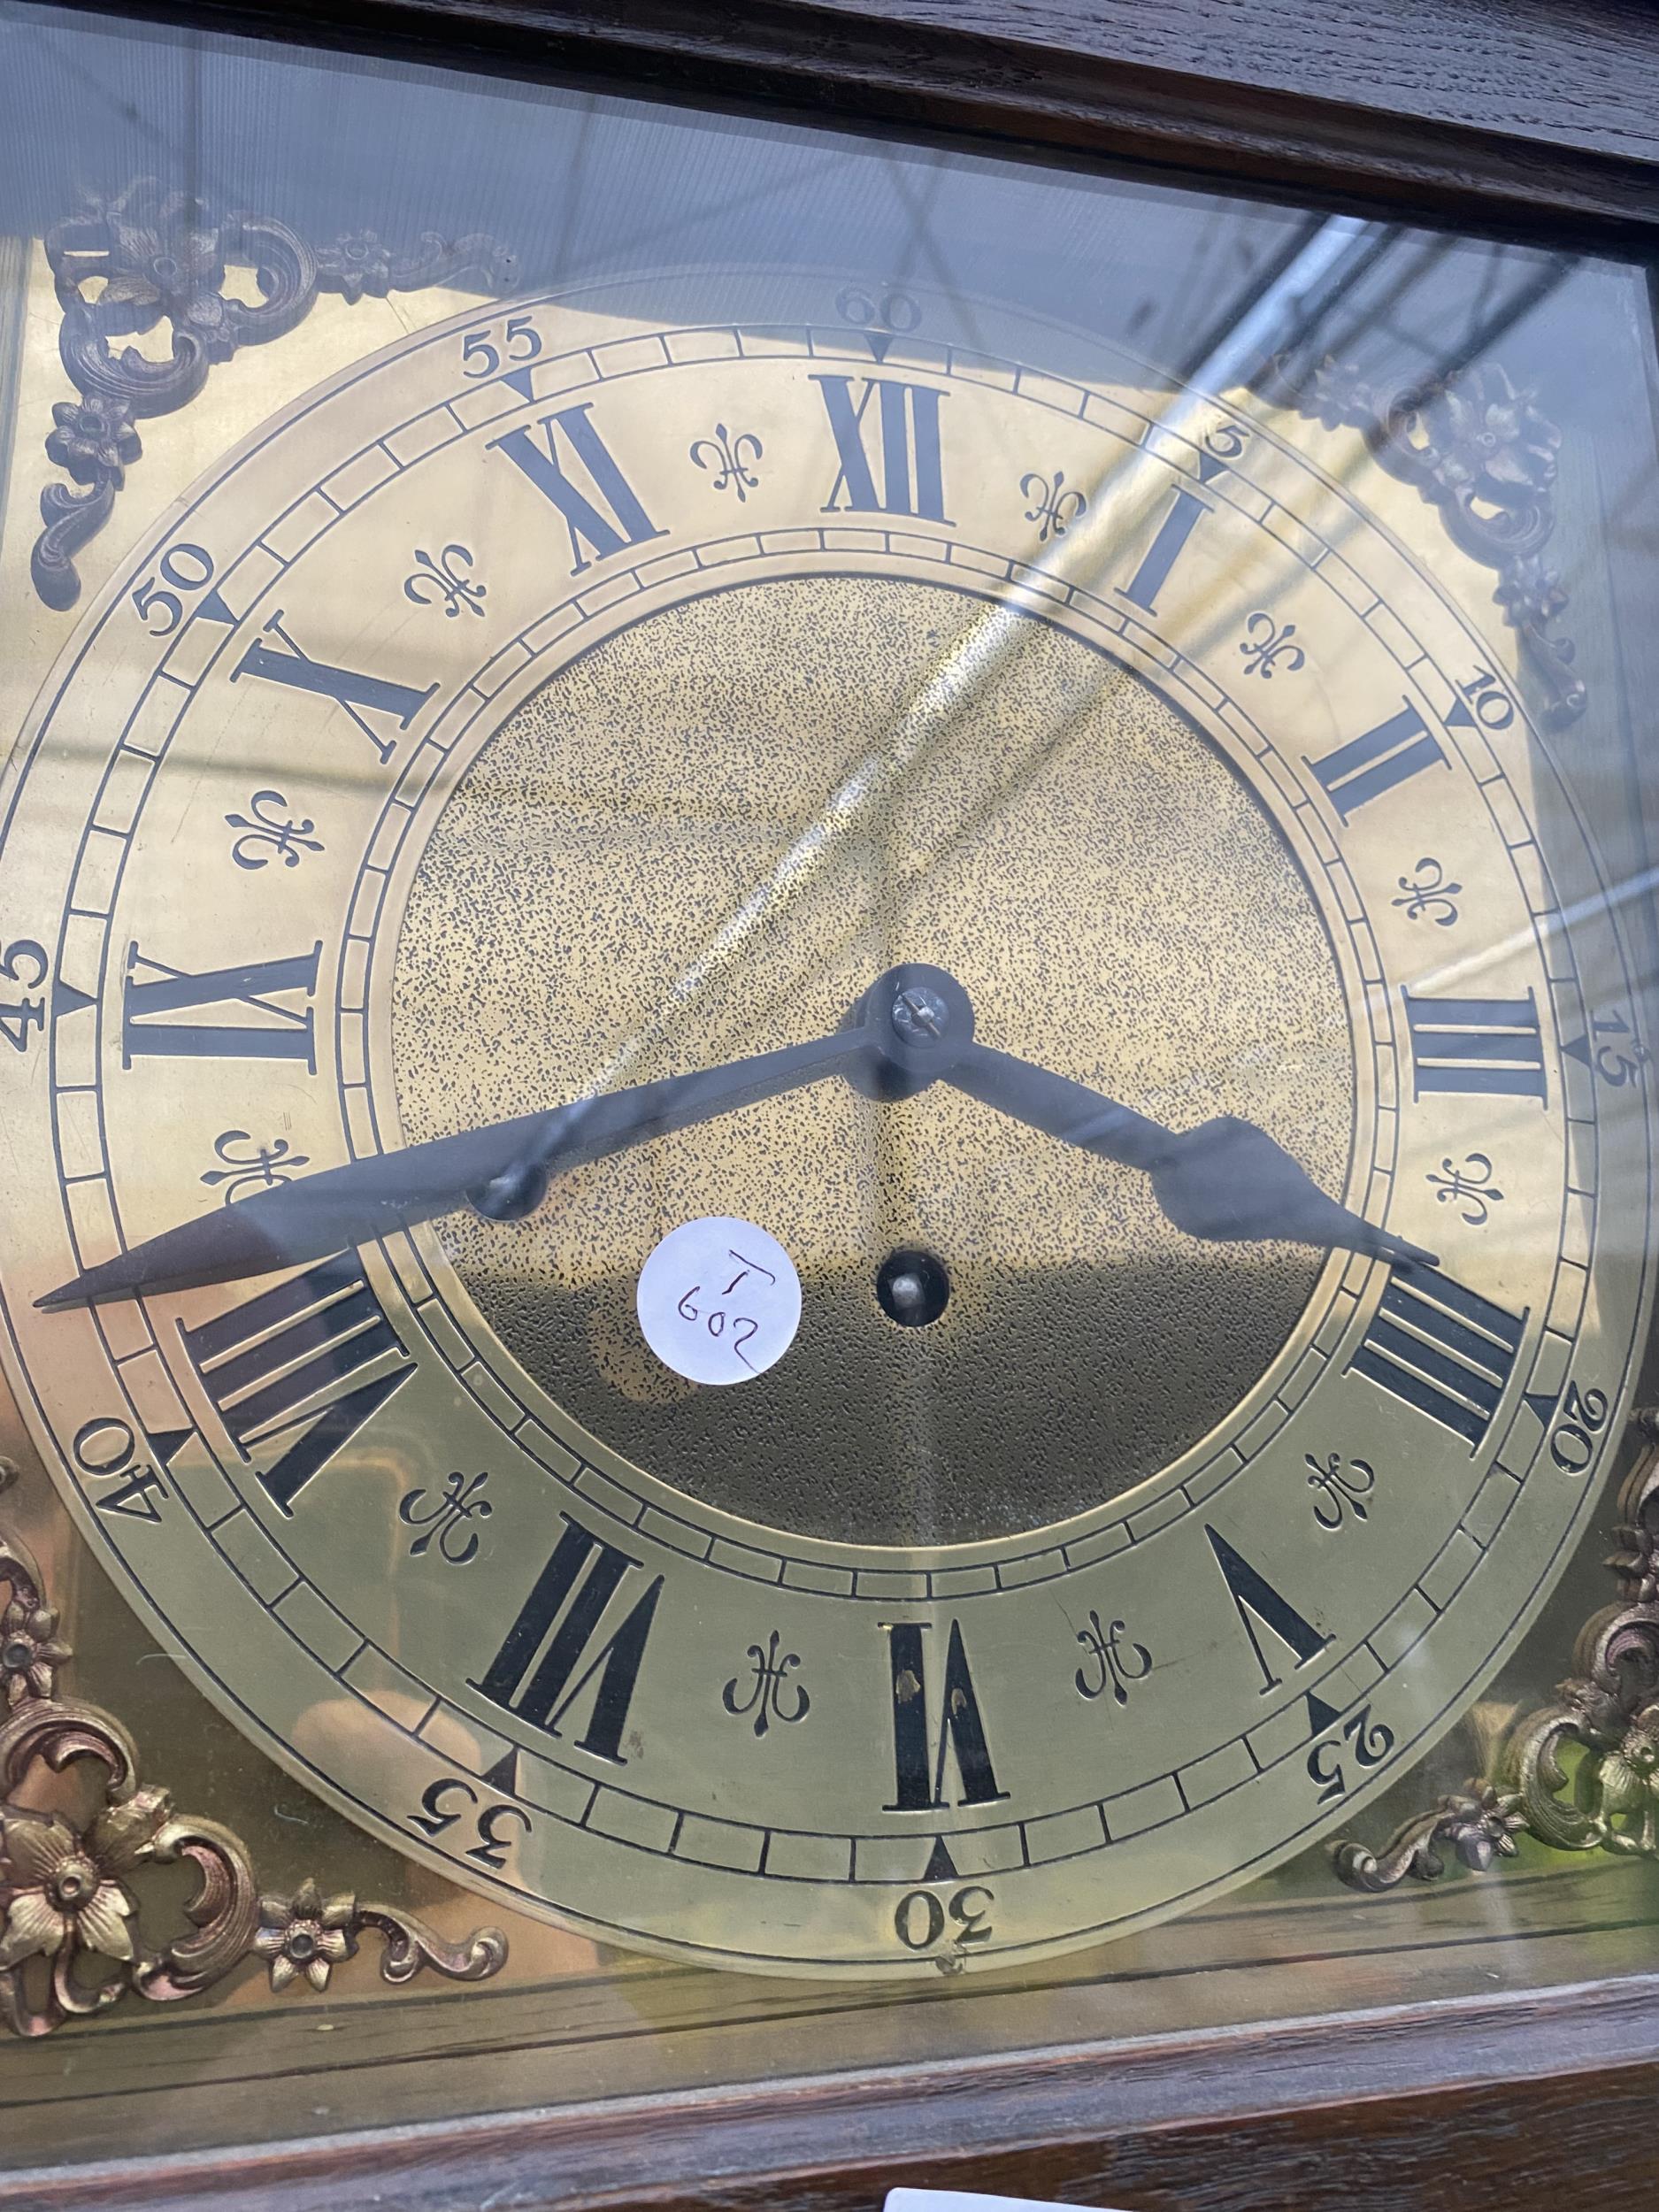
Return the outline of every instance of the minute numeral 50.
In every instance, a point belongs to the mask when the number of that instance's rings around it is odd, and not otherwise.
[[[144,576],[128,595],[150,636],[165,638],[177,630],[183,618],[184,605],[180,594],[194,594],[211,583],[216,570],[211,556],[201,546],[187,542],[171,546],[159,560],[158,572]]]

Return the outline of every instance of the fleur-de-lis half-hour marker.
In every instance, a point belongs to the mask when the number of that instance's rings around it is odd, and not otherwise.
[[[1039,524],[1039,542],[1064,535],[1068,526],[1087,510],[1087,495],[1074,488],[1066,488],[1064,470],[1056,469],[1052,480],[1039,472],[1028,472],[1020,480],[1020,494],[1033,503],[1025,510],[1025,520]]]
[[[764,455],[761,440],[752,433],[732,434],[723,422],[718,422],[712,436],[695,439],[688,449],[688,457],[700,470],[714,472],[711,488],[717,492],[733,488],[740,503],[746,503],[748,490],[758,488],[759,480],[752,466]]]
[[[436,560],[427,550],[417,549],[414,556],[417,566],[404,582],[404,595],[414,604],[442,605],[446,617],[454,618],[465,608],[481,618],[484,611],[481,603],[488,595],[488,588],[470,577],[475,557],[470,549],[457,543],[449,543]]]
[[[309,818],[296,821],[290,814],[286,796],[273,788],[254,792],[249,803],[249,814],[232,813],[224,817],[227,826],[242,833],[232,843],[232,857],[237,866],[250,872],[262,870],[275,857],[289,869],[297,866],[303,851],[321,852],[325,847],[313,834],[315,825]]]
[[[1249,614],[1246,623],[1247,635],[1238,648],[1246,663],[1245,674],[1259,674],[1264,680],[1271,680],[1277,667],[1281,665],[1286,672],[1294,672],[1306,665],[1306,653],[1295,641],[1296,626],[1293,621],[1278,626],[1270,613],[1259,610]]]

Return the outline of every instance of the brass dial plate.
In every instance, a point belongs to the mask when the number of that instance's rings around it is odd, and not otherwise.
[[[1632,1011],[1624,957],[1588,845],[1492,649],[1354,499],[1259,414],[1153,380],[1104,347],[1091,386],[1046,372],[1042,326],[925,297],[918,329],[881,345],[833,319],[836,275],[769,279],[764,325],[745,285],[699,273],[648,321],[623,292],[530,301],[419,334],[291,406],[181,502],[99,603],[47,687],[5,784],[6,935],[40,1015],[0,1072],[15,1188],[4,1282],[11,1373],[78,1519],[215,1700],[348,1811],[461,1878],[601,1934],[768,1970],[896,1974],[1007,1961],[1141,1925],[1280,1860],[1419,1754],[1517,1640],[1586,1513],[1645,1308],[1649,1193],[1645,1098],[1567,1047]],[[818,1035],[895,960],[948,965],[973,993],[979,1035],[1183,1130],[1225,1111],[1259,1120],[1343,1203],[1440,1256],[1427,1273],[1287,1244],[1202,1244],[1170,1228],[1138,1178],[942,1092],[887,1106],[826,1085],[577,1171],[516,1228],[456,1216],[290,1278],[49,1314],[31,1302],[83,1266],[257,1187],[498,1116]],[[629,1321],[632,1279],[664,1230],[710,1211],[757,1220],[791,1250],[807,1293],[801,1340],[757,1382],[700,1396],[654,1366]],[[896,1331],[870,1291],[881,1258],[909,1241],[938,1248],[956,1288],[935,1330]],[[1503,1195],[1447,1205],[1447,1178]]]

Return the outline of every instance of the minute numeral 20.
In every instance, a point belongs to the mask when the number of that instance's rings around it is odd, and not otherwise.
[[[1349,1369],[1479,1448],[1501,1401],[1519,1350],[1525,1322],[1435,1269],[1413,1264],[1394,1271]]]
[[[274,1464],[257,1477],[270,1500],[283,1513],[291,1512],[298,1494],[413,1372],[413,1367],[367,1282],[357,1254],[327,1259],[196,1328],[179,1331],[186,1351],[239,1454],[248,1461],[269,1440],[299,1432]]]

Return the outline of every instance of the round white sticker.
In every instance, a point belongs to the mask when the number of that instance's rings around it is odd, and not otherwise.
[[[798,1328],[802,1302],[798,1275],[787,1252],[765,1230],[737,1217],[716,1216],[685,1223],[664,1236],[648,1256],[639,1278],[635,1302],[641,1331],[655,1355],[677,1374],[711,1386],[741,1383],[766,1371],[787,1351]]]

